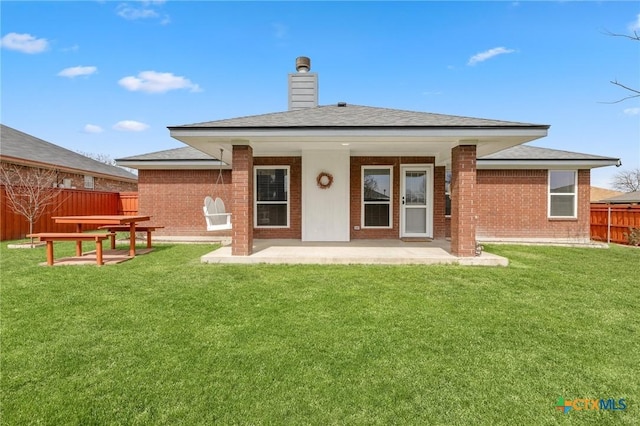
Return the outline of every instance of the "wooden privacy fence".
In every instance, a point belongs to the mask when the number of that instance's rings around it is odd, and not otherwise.
[[[629,228],[640,228],[640,205],[636,204],[607,204],[593,203],[591,206],[590,220],[591,238],[595,240],[625,244],[629,243],[626,234],[629,234]]]
[[[59,192],[55,201],[34,225],[34,232],[75,232],[75,225],[63,224],[55,224],[52,218],[53,216],[74,215],[100,215],[137,214],[138,206],[138,200],[137,193],[128,192],[124,193],[112,192],[103,192],[68,189],[64,189]],[[22,239],[29,233],[29,224],[25,217],[12,211],[8,203],[5,188],[0,185],[0,241]],[[86,225],[86,230],[97,229],[97,226]]]
[[[118,214],[127,215],[136,215],[138,212],[138,192],[119,192],[118,210]]]

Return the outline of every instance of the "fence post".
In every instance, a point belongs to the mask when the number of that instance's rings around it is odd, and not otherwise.
[[[610,237],[611,219],[611,204],[608,204],[608,208],[607,225],[607,243],[610,244]]]

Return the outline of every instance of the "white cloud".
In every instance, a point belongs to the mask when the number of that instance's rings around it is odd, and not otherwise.
[[[166,14],[160,14],[157,8],[165,3],[165,1],[143,1],[134,6],[127,3],[120,3],[116,8],[117,15],[127,20],[150,19],[161,19],[161,24],[164,25],[170,23],[170,17]]]
[[[143,7],[132,7],[125,3],[123,3],[118,5],[117,10],[117,15],[125,19],[130,20],[144,19],[153,18],[157,18],[159,15],[155,10]]]
[[[125,120],[117,123],[112,127],[116,130],[123,131],[138,132],[143,131],[149,128],[149,125],[141,122],[130,120]]]
[[[2,47],[12,50],[16,50],[25,53],[34,54],[43,52],[48,49],[49,43],[46,39],[42,38],[39,39],[29,34],[7,33],[0,41]]]
[[[480,62],[482,62],[502,54],[510,54],[516,51],[512,49],[508,49],[504,47],[496,47],[483,52],[478,53],[470,58],[467,64],[468,65],[472,66]]]
[[[74,45],[66,48],[60,49],[64,52],[75,52],[79,51],[79,46],[76,44]]]
[[[90,75],[97,72],[97,67],[93,66],[78,66],[76,67],[72,67],[64,69],[57,74],[58,76],[72,78],[79,76]]]
[[[171,90],[188,89],[192,92],[201,92],[200,87],[184,77],[180,76],[176,76],[171,73],[161,73],[153,71],[144,71],[135,76],[128,76],[119,80],[118,84],[130,91],[141,91],[147,93],[164,93]]]
[[[623,110],[623,114],[631,116],[640,115],[640,107],[635,107],[633,108],[627,108]]]
[[[86,133],[90,133],[94,134],[101,133],[104,131],[100,126],[92,124],[86,124],[84,127],[84,132]]]
[[[629,30],[632,32],[639,31],[640,29],[640,14],[638,14],[635,21],[629,24]]]

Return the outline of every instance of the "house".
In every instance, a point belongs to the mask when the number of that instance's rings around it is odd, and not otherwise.
[[[191,147],[116,160],[118,164],[139,169],[139,212],[153,215],[165,225],[165,235],[203,235],[202,201],[205,195],[221,197],[232,212],[232,255],[251,255],[254,238],[289,238],[307,241],[347,241],[357,239],[444,239],[450,222],[451,253],[461,257],[475,255],[477,241],[589,241],[589,201],[590,169],[618,164],[619,159],[533,147],[524,144],[547,136],[548,125],[455,116],[338,103],[318,107],[318,74],[310,72],[310,59],[303,57],[296,59],[296,72],[289,74],[289,111],[169,127],[171,136]]]
[[[591,186],[590,191],[590,199],[592,203],[597,203],[601,201],[615,196],[624,194],[624,192],[600,187]]]
[[[622,194],[615,196],[599,201],[600,203],[613,204],[640,204],[640,191],[634,191],[632,192],[622,193]]]
[[[12,165],[23,167],[25,171],[36,169],[48,169],[57,171],[57,185],[61,187],[81,189],[95,191],[120,192],[137,191],[137,176],[119,167],[103,163],[38,138],[5,125],[0,125],[0,167],[6,167]]]

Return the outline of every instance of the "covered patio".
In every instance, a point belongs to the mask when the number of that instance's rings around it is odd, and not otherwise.
[[[390,265],[411,264],[431,265],[436,264],[456,264],[472,266],[508,266],[507,258],[484,252],[474,257],[459,257],[451,254],[451,244],[448,240],[416,241],[406,241],[393,239],[373,240],[354,240],[346,242],[308,242],[295,239],[254,239],[253,244],[253,249],[251,254],[247,256],[233,256],[231,245],[226,245],[201,257],[201,262],[206,263],[235,264],[256,264],[260,263],[279,264],[386,264]]]

